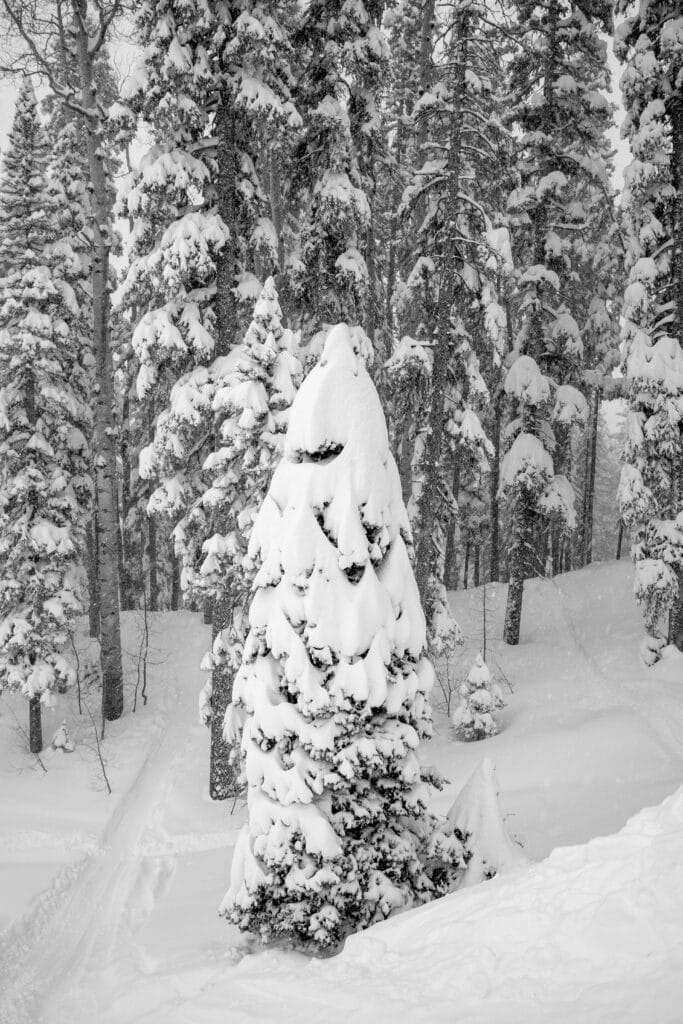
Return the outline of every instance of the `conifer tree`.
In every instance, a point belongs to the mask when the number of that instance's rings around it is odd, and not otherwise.
[[[621,513],[631,532],[636,569],[635,594],[643,605],[648,632],[656,636],[666,615],[665,637],[683,651],[683,33],[680,9],[666,2],[650,2],[633,11],[623,2],[617,7],[626,17],[618,29],[617,49],[627,66],[621,82],[626,113],[625,127],[634,160],[626,170],[623,200],[628,230],[627,261],[628,281],[624,296],[624,337],[630,408],[627,430],[626,460],[620,486]]]
[[[329,333],[320,362],[304,381],[292,407],[283,459],[276,471],[250,537],[249,557],[258,565],[250,614],[250,630],[234,692],[234,703],[245,717],[241,740],[250,815],[235,850],[230,887],[222,908],[230,920],[267,941],[287,941],[323,949],[335,948],[348,933],[447,890],[463,865],[463,848],[457,837],[436,836],[426,804],[427,790],[415,752],[420,738],[430,733],[429,695],[434,673],[424,657],[425,623],[408,557],[409,527],[380,404],[350,329],[341,323]]]
[[[519,131],[519,184],[507,202],[515,223],[513,252],[518,273],[517,323],[509,379],[505,387],[513,408],[502,475],[512,507],[512,536],[509,562],[510,576],[504,634],[507,643],[519,643],[525,576],[544,570],[545,556],[541,536],[547,537],[546,523],[553,520],[567,531],[576,525],[573,491],[568,481],[568,435],[573,425],[585,421],[588,406],[579,390],[584,345],[573,286],[580,257],[575,252],[577,237],[589,230],[592,188],[604,185],[607,178],[604,138],[610,123],[610,109],[601,90],[609,88],[605,44],[599,33],[611,27],[611,6],[604,0],[589,3],[552,0],[542,6],[525,2],[517,4],[520,49],[511,67],[512,104],[511,119]],[[531,554],[542,552],[535,567]]]
[[[46,694],[71,680],[71,670],[62,650],[73,627],[74,618],[81,613],[82,555],[85,520],[91,493],[87,436],[92,428],[87,403],[89,387],[78,296],[69,277],[77,255],[59,234],[59,199],[48,182],[49,145],[38,115],[33,87],[26,81],[21,88],[0,180],[0,261],[5,275],[0,280],[0,686],[23,690],[30,702],[30,750],[39,751],[42,746],[40,705]]]
[[[453,723],[458,737],[467,741],[478,740],[494,735],[498,732],[498,725],[493,713],[505,706],[499,688],[493,681],[490,672],[480,652],[466,679],[458,688],[460,701],[453,715]]]
[[[210,4],[180,0],[147,0],[137,14],[138,35],[145,46],[145,64],[133,82],[118,119],[130,133],[136,113],[154,126],[155,140],[142,162],[139,177],[128,199],[128,213],[136,219],[124,300],[139,319],[132,341],[139,361],[138,393],[147,402],[153,395],[157,416],[151,459],[143,454],[143,474],[156,476],[157,486],[150,500],[150,513],[165,512],[176,524],[202,494],[202,463],[217,441],[211,391],[218,381],[207,365],[226,356],[237,343],[245,311],[259,295],[258,271],[276,269],[280,259],[278,232],[270,217],[260,171],[267,172],[263,140],[272,137],[276,151],[278,138],[301,123],[291,100],[290,41],[288,24],[294,5],[286,0],[274,5],[259,2]],[[219,799],[229,795],[219,776],[229,774],[229,751],[221,739],[221,722],[230,696],[231,676],[225,664],[214,666],[210,792]],[[215,642],[232,618],[230,595],[226,588],[214,600],[211,614]],[[192,419],[173,407],[173,388],[186,391],[190,377],[196,392]],[[207,536],[229,530],[226,524],[207,521]],[[174,448],[170,442],[182,432],[182,444]]]
[[[295,187],[301,218],[298,253],[293,260],[293,277],[305,338],[341,318],[358,325],[362,320],[369,301],[370,275],[367,259],[372,216],[368,192],[374,168],[378,126],[376,102],[389,55],[377,14],[384,4],[360,0],[352,5],[341,0],[312,0],[306,7],[297,37],[300,70],[295,95],[298,109],[304,121],[303,139],[296,151]]]

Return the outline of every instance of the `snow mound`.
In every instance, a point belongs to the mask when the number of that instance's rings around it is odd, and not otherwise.
[[[403,1020],[426,1019],[411,1016],[411,1008],[429,1006],[430,1022],[452,1020],[455,1006],[462,1021],[523,1021],[639,1022],[679,1020],[683,981],[683,787],[660,806],[644,810],[630,820],[619,833],[575,847],[560,848],[522,875],[498,879],[452,895],[351,938],[332,969],[335,984],[360,977],[369,999],[361,1019],[377,1021],[390,1020],[400,1001]]]

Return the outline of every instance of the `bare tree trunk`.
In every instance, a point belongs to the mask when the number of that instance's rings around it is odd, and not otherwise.
[[[463,575],[463,589],[467,591],[468,587],[469,567],[471,546],[468,540],[465,545]]]
[[[157,532],[157,523],[155,517],[152,516],[147,518],[148,528],[148,552],[149,574],[149,611],[154,612],[159,611],[158,557]]]
[[[457,542],[458,524],[458,512],[456,511],[450,520],[447,529],[447,536],[444,563],[444,581],[447,589],[456,589],[458,578],[458,546]],[[453,467],[452,494],[457,505],[459,490],[460,462],[456,454]]]
[[[180,604],[180,595],[181,591],[180,584],[180,570],[179,561],[173,550],[171,542],[171,552],[170,557],[172,574],[171,577],[171,586],[170,607],[171,611],[175,611],[179,610]]]
[[[473,582],[473,585],[476,589],[480,584],[480,546],[477,542],[474,546]]]
[[[491,525],[489,571],[491,581],[498,581],[500,577],[500,559],[499,540],[500,518],[499,498],[500,476],[500,451],[501,419],[500,402],[496,401],[494,410],[492,443],[494,450],[490,468],[490,521]]]
[[[121,610],[126,611],[132,610],[134,606],[134,589],[130,571],[131,559],[126,525],[131,505],[131,466],[129,446],[130,400],[127,390],[123,397],[122,408],[120,446],[121,470],[120,561],[119,570],[121,598]]]
[[[89,637],[94,638],[99,637],[100,625],[100,610],[99,577],[97,561],[97,514],[94,508],[92,516],[86,527],[86,567],[88,580],[89,602],[88,610],[89,624]]]
[[[93,74],[94,55],[86,28],[88,12],[87,0],[73,0],[75,19],[74,37],[79,65],[82,109],[93,113],[84,120],[93,212],[92,286],[93,338],[96,371],[95,392],[95,451],[97,496],[98,566],[100,601],[100,654],[102,674],[102,712],[105,720],[118,719],[123,711],[123,685],[119,609],[118,539],[119,529],[115,426],[116,420],[113,365],[110,332],[110,212],[107,174],[104,163],[104,144],[100,126]]]
[[[601,393],[600,388],[596,387],[591,392],[590,401],[589,432],[586,442],[588,447],[587,460],[587,477],[585,487],[584,516],[584,541],[583,562],[584,566],[592,562],[592,546],[597,450]]]
[[[624,530],[624,525],[622,520],[620,519],[618,529],[617,545],[616,556],[616,561],[621,559],[623,536]]]
[[[41,713],[41,701],[40,696],[32,696],[29,700],[29,746],[31,753],[37,754],[40,753],[43,747]]]

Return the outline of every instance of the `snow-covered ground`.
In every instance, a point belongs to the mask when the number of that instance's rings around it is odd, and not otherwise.
[[[212,1024],[247,1021],[453,1021],[486,1024],[554,1022],[661,1024],[683,1020],[683,791],[668,799],[683,783],[683,658],[673,654],[649,671],[638,661],[641,621],[631,599],[631,567],[621,562],[528,584],[521,645],[513,650],[499,642],[505,587],[487,586],[488,661],[508,701],[499,736],[476,744],[457,743],[445,715],[437,710],[436,737],[422,753],[452,781],[435,802],[444,811],[482,756],[495,761],[506,823],[534,865],[396,918],[350,939],[339,957],[318,961],[293,953],[270,951],[247,954],[239,934],[215,915],[228,881],[231,848],[245,810],[210,803],[206,794],[207,733],[195,722],[200,661],[209,631],[190,613],[153,615],[148,706],[108,727],[103,749],[113,794],[104,790],[89,719],[77,715],[72,694],[44,716],[47,739],[65,717],[77,743],[76,753],[45,752],[46,775],[24,751],[12,712],[25,719],[23,702],[0,698],[0,1021],[4,1024]],[[456,678],[466,674],[481,642],[483,594],[481,590],[454,594],[455,611],[469,641],[452,668]],[[130,614],[124,622],[132,699],[140,623]]]

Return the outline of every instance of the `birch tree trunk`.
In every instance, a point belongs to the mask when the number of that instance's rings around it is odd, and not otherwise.
[[[93,238],[92,265],[93,342],[96,371],[95,394],[95,457],[97,500],[97,554],[100,601],[100,654],[102,674],[102,712],[105,720],[116,720],[123,713],[123,686],[119,608],[118,540],[119,530],[115,416],[114,375],[110,331],[110,220],[109,191],[93,73],[94,56],[86,26],[88,14],[87,0],[73,0],[75,31],[74,35],[79,67],[82,108],[89,113],[84,119],[93,212],[92,222]]]

